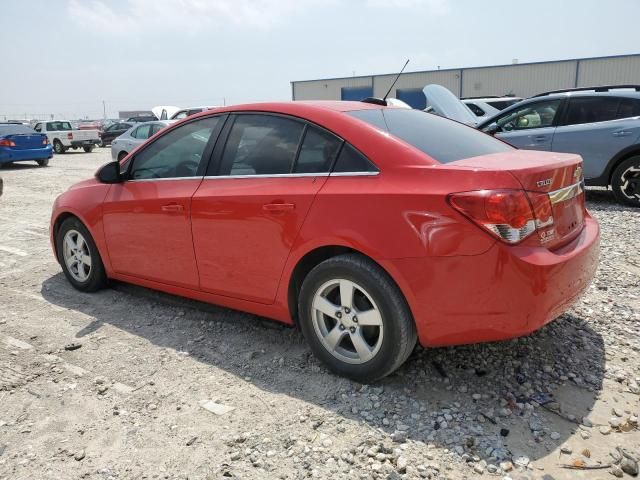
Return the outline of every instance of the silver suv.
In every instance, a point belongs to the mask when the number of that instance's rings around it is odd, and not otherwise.
[[[640,208],[640,86],[630,85],[613,86],[591,87],[552,91],[534,96],[509,107],[480,123],[477,127],[519,148],[574,153],[580,154],[584,161],[583,168],[587,185],[610,186],[619,202]]]

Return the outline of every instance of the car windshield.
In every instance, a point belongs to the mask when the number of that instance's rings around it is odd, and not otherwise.
[[[0,136],[13,135],[35,134],[36,132],[31,128],[27,126],[20,124],[4,124],[0,126]]]
[[[471,157],[511,151],[512,147],[501,141],[460,123],[418,110],[384,108],[353,111],[347,113],[352,116],[390,133],[422,151],[440,163],[447,163]]]

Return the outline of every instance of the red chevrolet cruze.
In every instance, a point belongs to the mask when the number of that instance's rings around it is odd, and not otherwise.
[[[238,106],[211,110],[191,117],[158,133],[122,161],[103,165],[94,178],[77,184],[56,199],[51,222],[51,237],[55,254],[71,284],[82,291],[97,291],[111,278],[299,325],[314,352],[332,371],[366,383],[393,372],[406,360],[418,340],[422,346],[450,345],[504,339],[530,333],[563,313],[588,286],[598,263],[599,226],[585,209],[581,160],[578,155],[522,151],[462,124],[419,111],[355,102],[289,102]]]

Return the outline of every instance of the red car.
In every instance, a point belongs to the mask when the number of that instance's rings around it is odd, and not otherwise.
[[[115,279],[272,318],[301,328],[314,353],[333,371],[365,383],[391,373],[405,361],[418,341],[425,347],[498,340],[529,334],[565,312],[589,284],[598,263],[599,226],[585,208],[581,159],[578,155],[521,151],[465,125],[423,112],[359,102],[290,102],[235,106],[202,112],[162,130],[121,161],[103,165],[94,178],[75,185],[55,201],[51,223],[51,239],[56,256],[71,284],[82,291],[94,291]]]

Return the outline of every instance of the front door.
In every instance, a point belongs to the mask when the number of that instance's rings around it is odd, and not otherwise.
[[[199,282],[191,231],[191,199],[201,182],[204,170],[222,117],[210,117],[185,124],[162,135],[137,153],[128,166],[125,182],[111,186],[103,205],[103,216],[105,236],[112,267],[118,273],[188,288],[197,288]]]
[[[263,114],[242,114],[235,117],[224,147],[214,156],[221,159],[215,176],[207,176],[192,199],[192,225],[201,289],[213,293],[268,304],[274,301],[283,269],[292,246],[317,193],[326,181],[331,164],[343,142],[329,132],[287,117]]]
[[[533,150],[551,151],[553,139],[556,128],[555,122],[562,100],[558,99],[553,99],[529,103],[507,113],[496,121],[498,129],[495,136],[518,148]]]

